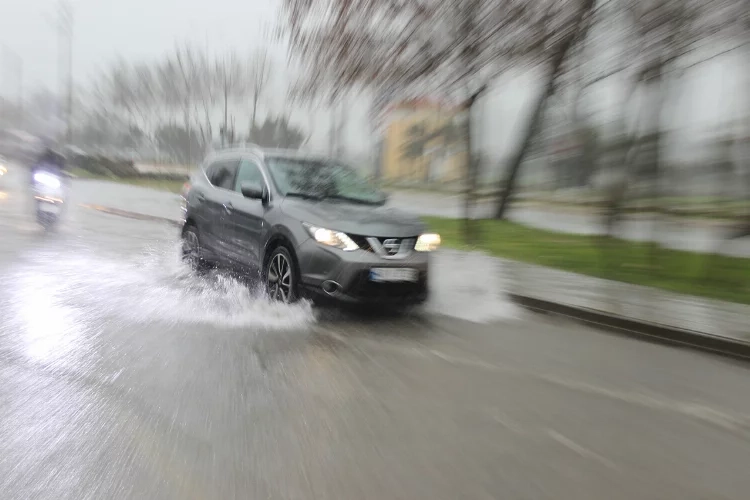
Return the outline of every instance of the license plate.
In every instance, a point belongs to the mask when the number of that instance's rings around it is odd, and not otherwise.
[[[419,274],[417,269],[405,268],[374,268],[370,270],[370,280],[377,282],[417,282]]]
[[[47,213],[57,214],[60,210],[60,208],[58,205],[50,203],[41,203],[39,209],[41,211]]]

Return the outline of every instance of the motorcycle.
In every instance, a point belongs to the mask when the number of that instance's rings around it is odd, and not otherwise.
[[[64,175],[42,170],[34,173],[33,178],[33,189],[35,201],[36,221],[46,229],[52,228],[58,221],[62,213],[66,201],[65,182]]]

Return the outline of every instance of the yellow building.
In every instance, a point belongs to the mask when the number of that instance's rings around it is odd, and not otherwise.
[[[466,151],[460,109],[453,107],[449,108],[428,100],[414,100],[397,103],[389,108],[384,129],[380,172],[382,179],[389,182],[418,183],[447,183],[459,181],[466,176]]]

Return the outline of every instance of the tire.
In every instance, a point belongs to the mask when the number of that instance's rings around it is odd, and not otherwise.
[[[187,225],[182,232],[182,247],[181,249],[183,261],[189,265],[194,271],[201,272],[208,270],[210,266],[203,256],[200,241],[198,234],[197,229],[194,225]]]
[[[57,221],[57,216],[38,211],[37,214],[37,221],[42,227],[46,231],[51,231],[54,227]]]
[[[267,260],[265,261],[262,276],[265,289],[269,297],[273,300],[285,303],[293,303],[299,300],[298,283],[299,271],[295,259],[287,248],[283,246],[278,246],[271,253]]]

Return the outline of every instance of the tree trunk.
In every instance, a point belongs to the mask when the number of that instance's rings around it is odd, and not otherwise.
[[[555,81],[565,58],[578,34],[579,28],[585,17],[591,10],[596,0],[583,0],[574,28],[563,40],[551,59],[543,91],[538,96],[531,115],[524,129],[524,134],[516,150],[512,156],[507,175],[501,182],[499,189],[501,195],[494,218],[500,219],[504,218],[513,193],[517,176],[524,158],[540,125],[542,112],[549,96],[553,93]]]
[[[467,161],[467,172],[464,214],[465,236],[467,242],[472,243],[476,241],[477,237],[474,226],[472,223],[472,215],[477,177],[477,163],[474,159],[473,152],[474,139],[472,129],[472,119],[474,106],[486,89],[486,85],[482,87],[468,98],[464,106],[465,118],[466,155]]]
[[[187,134],[188,139],[187,144],[187,155],[186,168],[189,175],[189,164],[193,161],[192,136],[192,128],[190,110],[190,104],[188,99],[184,105],[185,109],[184,116],[185,127]]]
[[[225,83],[224,90],[224,121],[222,137],[222,145],[226,144],[225,142],[227,137],[228,129],[228,89]]]
[[[661,152],[662,138],[662,110],[664,101],[663,78],[664,64],[660,59],[645,68],[642,80],[650,101],[647,105],[645,129],[638,145],[641,153],[645,153],[645,157],[639,161],[636,156],[637,171],[645,173],[647,182],[646,197],[647,201],[646,206],[653,214],[649,244],[648,258],[651,269],[658,272],[660,255],[659,240],[659,228],[661,220],[661,208],[662,156]]]
[[[524,135],[512,157],[506,177],[502,180],[499,188],[501,193],[501,197],[495,215],[495,219],[503,219],[508,207],[515,187],[515,183],[523,160],[541,123],[541,118],[543,109],[548,97],[552,94],[557,71],[556,71],[554,64],[548,74],[544,90],[537,98],[533,111],[524,129]],[[559,58],[561,63],[563,58]]]
[[[255,130],[256,120],[257,107],[258,99],[258,92],[256,91],[254,95],[253,104],[252,116],[251,121],[251,135],[254,130]],[[251,139],[252,142],[252,136],[250,139]]]
[[[330,104],[331,120],[329,130],[329,156],[333,157],[336,147],[336,131],[337,127],[336,122],[336,112],[333,101],[331,100]]]
[[[336,157],[340,159],[344,154],[344,141],[342,137],[346,122],[346,118],[347,119],[344,99],[342,96],[342,100],[339,104],[339,111],[337,124],[336,129]]]

